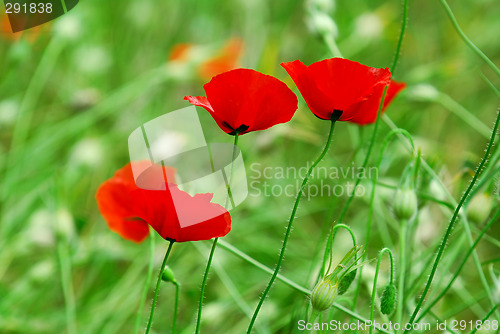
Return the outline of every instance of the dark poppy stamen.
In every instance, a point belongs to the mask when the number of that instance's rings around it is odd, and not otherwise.
[[[244,124],[240,125],[239,127],[235,129],[230,125],[227,122],[223,121],[222,124],[232,132],[227,133],[230,135],[233,135],[240,134],[248,130],[249,128],[249,126]]]
[[[332,121],[336,121],[340,118],[343,113],[343,111],[342,110],[334,109],[331,115],[330,120]]]

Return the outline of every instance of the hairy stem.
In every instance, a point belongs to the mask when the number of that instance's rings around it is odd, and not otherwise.
[[[154,257],[155,239],[154,230],[150,228],[150,234],[149,236],[150,240],[149,255],[149,260],[146,279],[145,281],[139,306],[137,313],[134,333],[137,334],[139,330],[140,325],[143,311],[152,277],[154,266]]]
[[[489,142],[485,153],[474,175],[472,180],[460,200],[448,225],[447,229],[441,243],[430,274],[423,292],[409,320],[409,324],[413,324],[417,315],[421,308],[429,290],[433,280],[448,240],[451,235],[454,226],[457,220],[461,208],[468,197],[476,182],[483,168],[486,164],[495,140],[497,133],[500,120],[500,113],[497,109],[497,116]],[[408,333],[412,330],[406,330],[405,333]]]
[[[293,224],[296,213],[305,187],[313,170],[325,156],[329,149],[331,145],[335,125],[335,121],[332,119],[328,138],[326,144],[323,150],[320,155],[310,167],[302,183],[295,201],[286,231],[279,257],[278,261],[272,276],[267,286],[264,291],[256,308],[253,315],[246,333],[250,334],[257,318],[259,312],[264,302],[266,297],[270,290],[277,276],[282,264],[285,254],[286,248],[289,238]]]
[[[145,334],[149,333],[151,328],[155,309],[160,287],[162,280],[162,276],[169,256],[172,249],[172,247],[175,241],[170,239],[168,248],[164,257],[158,277],[157,281],[153,300],[149,318],[147,327],[145,333]]]

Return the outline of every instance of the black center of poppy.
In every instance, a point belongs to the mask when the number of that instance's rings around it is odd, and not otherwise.
[[[343,111],[341,110],[335,109],[332,111],[331,118],[330,116],[331,121],[336,121],[340,118],[343,113]]]
[[[242,124],[239,127],[235,129],[230,125],[227,122],[223,121],[222,124],[226,127],[232,131],[227,134],[232,135],[234,135],[242,133],[248,130],[250,126]]]

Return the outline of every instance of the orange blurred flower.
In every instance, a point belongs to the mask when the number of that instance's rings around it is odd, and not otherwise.
[[[243,41],[239,39],[231,39],[225,44],[223,48],[219,50],[217,54],[212,58],[202,63],[199,69],[200,76],[204,79],[210,79],[216,75],[239,67],[239,59],[241,55],[243,47]]]
[[[232,38],[227,41],[219,50],[211,50],[206,47],[188,43],[180,43],[174,46],[169,57],[169,61],[185,63],[188,62],[192,62],[195,64],[196,74],[198,76],[203,80],[208,80],[217,75],[239,67],[239,62],[243,49],[243,41],[239,38]]]

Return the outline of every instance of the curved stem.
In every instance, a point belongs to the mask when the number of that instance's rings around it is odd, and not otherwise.
[[[497,110],[497,116],[490,139],[485,153],[475,173],[471,182],[462,196],[458,204],[450,221],[440,246],[430,274],[425,287],[413,312],[408,323],[411,325],[413,324],[417,315],[420,310],[430,288],[445,248],[461,209],[464,203],[468,197],[484,167],[487,162],[489,156],[495,140],[497,133],[500,120],[500,110]],[[411,331],[406,329],[405,333],[409,333]]]
[[[452,24],[459,35],[463,40],[482,60],[487,63],[490,68],[498,75],[500,76],[500,69],[480,50],[465,34],[460,27],[451,9],[445,0],[440,0]]]
[[[155,292],[153,300],[149,318],[147,327],[145,333],[146,334],[148,334],[151,328],[154,315],[155,308],[160,286],[162,281],[162,277],[168,258],[172,248],[175,241],[173,240],[169,240],[169,245],[162,263],[160,271],[158,277],[156,285]]]
[[[335,125],[335,121],[332,119],[330,129],[327,141],[325,147],[320,155],[310,167],[302,183],[295,201],[286,231],[279,257],[278,261],[273,274],[266,288],[263,293],[257,306],[255,310],[248,328],[246,333],[251,333],[253,327],[259,312],[264,302],[266,297],[270,290],[277,276],[282,264],[285,254],[286,248],[298,206],[300,201],[303,194],[304,189],[313,170],[325,156],[329,149],[331,145]]]
[[[140,325],[143,311],[152,277],[154,266],[154,257],[155,239],[154,230],[150,228],[150,236],[149,234],[150,241],[149,256],[149,260],[147,274],[143,289],[141,298],[136,318],[134,333],[137,334],[139,330]]]
[[[336,234],[336,230],[340,228],[343,228],[348,231],[351,237],[353,245],[354,248],[357,244],[355,236],[350,227],[344,224],[336,224],[333,228],[332,239],[330,245],[331,247],[328,253],[330,260],[328,268],[325,272],[323,267],[321,273],[324,275],[329,272],[330,272],[332,264],[333,256],[333,242],[335,238]]]
[[[390,259],[390,281],[392,284],[394,277],[394,260],[392,252],[389,248],[385,248],[380,251],[377,261],[372,290],[371,302],[370,311],[370,316],[369,320],[373,323],[374,314],[375,300],[375,296],[377,288],[377,284],[380,267],[381,261],[383,256],[386,251],[389,255]],[[373,326],[370,326],[369,334],[373,333]]]

